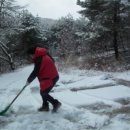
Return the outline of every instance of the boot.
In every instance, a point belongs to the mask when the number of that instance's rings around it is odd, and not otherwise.
[[[62,104],[57,100],[56,99],[54,105],[53,103],[53,108],[52,112],[57,112],[57,111],[60,107]]]
[[[37,110],[40,111],[49,111],[49,104],[44,104]]]

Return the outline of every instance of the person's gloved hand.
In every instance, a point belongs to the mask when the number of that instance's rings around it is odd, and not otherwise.
[[[30,84],[27,80],[25,86],[28,86]]]

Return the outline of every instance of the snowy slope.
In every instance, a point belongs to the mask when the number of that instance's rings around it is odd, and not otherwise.
[[[55,98],[59,99],[62,103],[61,107],[57,113],[45,112],[38,112],[37,109],[42,103],[41,96],[40,98],[38,83],[37,79],[32,82],[23,92],[14,103],[9,111],[8,111],[6,116],[0,116],[0,130],[24,130],[22,129],[29,130],[111,130],[109,129],[116,130],[130,130],[130,90],[129,86],[126,86],[118,84],[115,79],[117,78],[122,79],[128,79],[130,72],[118,73],[112,73],[91,71],[75,70],[73,69],[66,72],[60,72],[60,79],[55,87],[51,93]],[[0,76],[0,111],[4,109],[14,98],[24,85],[28,76],[33,68],[33,66],[27,66],[16,71],[12,73],[6,74]],[[51,104],[50,106],[51,110],[52,108]]]

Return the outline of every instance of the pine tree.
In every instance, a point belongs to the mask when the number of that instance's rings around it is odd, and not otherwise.
[[[115,58],[118,59],[119,57],[119,35],[122,35],[124,29],[125,30],[126,25],[122,24],[124,23],[124,18],[125,16],[125,20],[129,18],[128,17],[130,12],[130,7],[129,2],[128,0],[126,5],[123,0],[88,0],[82,1],[78,0],[77,3],[79,5],[85,9],[78,12],[83,15],[85,17],[89,18],[90,22],[94,25],[97,26],[101,26],[102,28],[102,33],[98,32],[100,33],[100,37],[102,37],[102,35],[107,34],[104,38],[108,39],[110,38],[112,39],[108,41],[111,42],[111,45],[114,49],[115,54]]]
[[[22,43],[24,50],[25,53],[27,49],[27,48],[32,45],[35,44],[39,43],[41,41],[39,29],[38,31],[38,24],[39,20],[38,22],[38,17],[35,17],[30,13],[26,10],[24,10],[22,15],[23,15],[21,18],[22,23],[21,21],[22,34],[22,38],[21,41],[22,39]]]
[[[96,21],[98,17],[98,15],[102,15],[100,14],[105,10],[104,5],[105,4],[107,3],[103,0],[87,0],[83,1],[77,0],[77,4],[81,6],[81,7],[85,9],[82,10],[78,12],[85,17],[86,17],[90,20],[92,21]]]

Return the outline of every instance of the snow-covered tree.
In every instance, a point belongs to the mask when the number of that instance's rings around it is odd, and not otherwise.
[[[52,47],[56,49],[57,49],[57,51],[59,56],[66,56],[72,54],[74,54],[75,53],[77,48],[76,47],[76,40],[74,28],[74,22],[75,22],[72,16],[70,15],[65,16],[67,17],[63,17],[58,20],[56,24],[53,25],[48,33],[48,36],[46,40],[47,41],[50,48]]]
[[[16,14],[18,14],[21,8],[22,7],[18,6],[14,0],[0,0],[0,51],[1,49],[0,58],[0,66],[3,66],[4,68],[4,63],[6,62],[10,64],[11,69],[14,69],[14,62],[12,56],[12,51],[11,53],[9,46],[8,46],[9,41],[7,37],[9,37],[9,36],[14,34],[15,33],[15,29],[17,24],[16,23]]]
[[[0,28],[10,27],[14,25],[15,15],[19,12],[22,7],[18,6],[15,0],[0,0]]]
[[[24,53],[25,53],[28,47],[34,44],[36,44],[42,41],[42,38],[40,36],[40,32],[39,28],[38,24],[39,26],[39,21],[38,17],[35,17],[30,13],[26,10],[24,10],[21,17],[21,40],[22,44],[21,45],[23,46],[24,50],[23,54]]]
[[[97,26],[99,30],[94,30],[98,32],[97,35],[99,36],[95,39],[99,40],[95,42],[99,43],[99,42],[104,40],[108,41],[104,43],[104,47],[108,45],[110,49],[112,47],[114,50],[116,59],[118,59],[119,55],[119,48],[121,45],[120,37],[123,35],[126,29],[126,25],[122,23],[124,23],[124,19],[127,20],[128,20],[130,11],[130,2],[127,0],[87,0],[83,1],[77,0],[77,4],[84,8],[84,9],[78,12],[89,19],[92,26],[91,27],[96,26],[93,28],[97,29]]]

